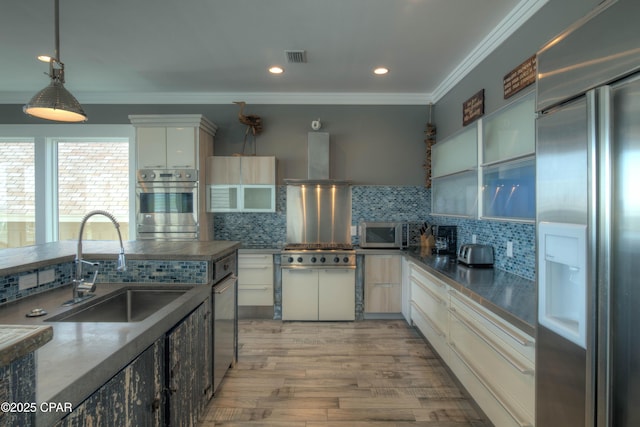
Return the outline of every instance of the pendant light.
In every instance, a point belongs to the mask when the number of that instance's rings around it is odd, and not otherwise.
[[[55,48],[54,57],[48,58],[49,66],[49,76],[52,82],[46,87],[34,95],[30,101],[23,108],[24,112],[32,116],[54,121],[69,122],[79,122],[86,121],[87,117],[82,107],[75,97],[68,91],[64,88],[64,65],[60,60],[59,33],[59,0],[55,0]]]

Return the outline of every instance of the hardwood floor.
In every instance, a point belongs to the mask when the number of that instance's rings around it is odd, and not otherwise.
[[[373,427],[438,426],[447,427],[488,426],[473,404],[460,390],[441,361],[417,333],[402,320],[371,320],[355,322],[287,322],[268,320],[240,320],[239,325],[239,360],[235,367],[229,370],[216,396],[211,400],[199,427],[225,426],[340,427]]]

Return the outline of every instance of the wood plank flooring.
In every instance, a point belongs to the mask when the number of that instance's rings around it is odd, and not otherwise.
[[[401,427],[407,426],[482,427],[489,426],[470,399],[461,392],[441,361],[417,333],[402,320],[370,320],[355,322],[287,322],[268,320],[239,320],[239,360],[235,367],[229,370],[216,395],[210,402],[199,427],[275,426],[282,427]]]

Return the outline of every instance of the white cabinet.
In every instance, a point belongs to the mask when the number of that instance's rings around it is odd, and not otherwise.
[[[282,269],[282,320],[336,321],[355,320],[355,269],[338,268],[334,269],[292,269]]]
[[[506,426],[534,426],[535,381],[534,339],[520,331],[456,291],[452,291],[450,313],[450,341],[451,355],[449,366],[495,425]]]
[[[196,146],[197,138],[197,128],[193,127],[138,127],[136,130],[137,152],[137,169],[198,169],[197,160],[198,159]]]
[[[207,206],[209,212],[275,212],[276,170],[276,158],[271,156],[253,156],[249,157],[237,156],[213,156],[207,159]]]
[[[402,309],[402,285],[401,264],[402,256],[398,255],[384,254],[386,255],[368,254],[365,257],[364,288],[364,309],[365,313],[400,313]]]
[[[274,282],[273,255],[262,253],[240,253],[238,256],[238,306],[273,306],[274,302]]]
[[[448,326],[449,287],[444,283],[426,272],[415,264],[410,264],[411,302],[411,320],[435,349],[443,360],[448,363],[449,357],[449,349],[447,340]]]
[[[426,271],[415,263],[409,262],[409,279],[411,290],[411,320],[434,348],[489,418],[497,426],[534,426],[535,386],[535,342],[533,338]]]

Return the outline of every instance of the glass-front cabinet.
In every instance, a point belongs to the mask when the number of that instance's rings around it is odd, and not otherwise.
[[[469,217],[477,217],[478,176],[477,171],[478,158],[477,125],[473,124],[449,138],[432,146],[432,214]]]
[[[275,157],[265,156],[253,156],[249,157],[235,156],[212,156],[207,159],[207,208],[209,212],[275,212],[275,175],[276,161]]]
[[[523,222],[533,222],[535,217],[535,93],[531,92],[499,110],[466,127],[461,131],[432,146],[432,214],[441,215]]]
[[[531,93],[493,113],[482,121],[482,158],[480,167],[481,171],[481,201],[480,217],[484,218],[514,220],[527,222],[535,220],[535,94]]]

